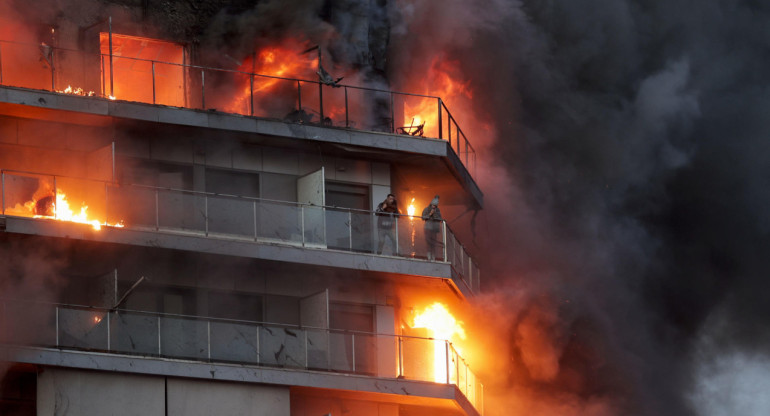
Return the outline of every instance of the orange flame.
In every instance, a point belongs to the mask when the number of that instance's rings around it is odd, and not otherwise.
[[[462,340],[466,338],[463,322],[457,320],[442,303],[436,302],[415,315],[412,328],[424,328],[429,330],[431,338],[435,338],[434,345],[434,371],[433,378],[435,382],[446,383],[448,379],[447,356],[447,348],[445,342],[458,338]]]
[[[299,54],[303,49],[299,42],[288,41],[285,45],[267,47],[257,52],[254,58],[247,58],[238,69],[242,72],[286,78],[309,79],[316,69],[317,61],[316,54]],[[230,105],[225,108],[225,112],[241,113],[243,108],[249,108],[248,102],[251,96],[252,86],[250,79],[238,88],[239,92]],[[289,85],[287,81],[276,78],[262,77],[253,77],[253,94],[270,92],[279,85]]]
[[[95,96],[95,92],[93,91],[85,91],[83,88],[79,87],[74,88],[70,85],[68,85],[68,87],[63,90],[57,90],[58,93],[70,94],[73,95],[86,96],[90,97]]]
[[[414,90],[421,90],[421,94],[440,97],[445,104],[461,96],[472,99],[472,93],[469,80],[463,82],[458,80],[453,74],[457,73],[458,62],[440,59],[440,57],[434,57],[426,78],[413,85]],[[427,136],[438,137],[438,107],[435,99],[427,98],[413,98],[405,101],[403,115],[405,124],[409,122],[407,133],[412,134],[417,127],[424,124]],[[441,121],[446,124],[446,119]]]
[[[407,213],[411,220],[412,218],[410,217],[414,217],[416,209],[415,204],[414,206],[415,198],[412,198],[411,202],[407,209]]]
[[[37,197],[23,204],[18,204],[12,208],[6,210],[13,215],[30,216],[34,218],[39,218],[52,219],[60,221],[72,222],[90,225],[95,230],[101,230],[102,226],[107,226],[119,228],[124,228],[123,220],[116,223],[101,222],[88,214],[88,206],[85,202],[81,202],[81,208],[77,211],[72,209],[68,200],[66,194],[57,189],[56,196],[54,205],[52,195],[48,196]]]

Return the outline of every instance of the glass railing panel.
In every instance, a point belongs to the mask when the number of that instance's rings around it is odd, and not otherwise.
[[[201,233],[205,231],[205,218],[206,213],[205,202],[206,198],[204,195],[172,191],[158,191],[158,224],[161,229],[167,229],[171,231],[181,231]]]
[[[329,331],[322,329],[306,329],[305,331],[307,335],[307,368],[312,369],[329,370],[331,366],[330,359],[330,340]]]
[[[103,311],[59,308],[58,313],[58,346],[76,348],[106,350],[108,349],[108,324],[107,313]]]
[[[205,84],[203,90],[205,97],[205,109],[244,115],[250,115],[251,111],[251,93],[250,76],[246,74],[238,72],[207,69],[204,72]]]
[[[0,42],[0,52],[2,59],[2,85],[45,90],[52,90],[52,70],[54,55],[53,48],[43,44],[37,45]]]
[[[257,213],[258,223],[257,230],[259,241],[269,242],[302,244],[301,212],[299,207],[294,205],[263,201],[257,202]]]
[[[467,390],[468,376],[468,368],[464,361],[460,361],[460,364],[458,368],[458,378],[457,385],[460,390],[465,394]]]
[[[208,346],[208,321],[195,319],[167,316],[162,316],[160,324],[160,352],[162,356],[201,359],[207,359],[209,355]]]
[[[420,338],[403,337],[401,346],[402,350],[402,366],[403,376],[408,379],[436,382],[437,374],[435,366],[437,343],[441,343],[443,346],[443,341]],[[438,382],[447,382],[444,380],[438,380]]]
[[[57,218],[64,219],[77,218],[84,221],[97,221],[102,224],[105,218],[106,200],[104,182],[56,176],[56,181],[57,203]]]
[[[419,216],[413,217],[401,216],[398,222],[398,230],[399,244],[401,255],[405,257],[434,260],[442,259],[443,253],[442,223],[439,221],[425,221]]]
[[[38,175],[3,172],[2,177],[4,209],[4,214],[9,215],[27,217],[40,216],[53,217],[54,213],[55,200],[54,191],[54,177],[46,175]]]
[[[399,242],[401,239],[398,234],[402,227],[399,223],[400,219],[397,215],[379,214],[375,214],[376,227],[377,231],[376,240],[377,238],[376,249],[376,253],[385,255],[398,256],[405,248],[399,246]]]
[[[351,211],[331,208],[327,208],[325,213],[326,219],[326,241],[328,248],[348,251],[352,250],[352,246]]]
[[[373,253],[377,243],[376,239],[376,221],[374,216],[371,212],[351,211],[350,225],[351,229],[352,249],[354,252]]]
[[[156,62],[154,64],[154,80],[155,102],[157,104],[178,107],[186,107],[187,103],[186,96],[187,68],[181,65]]]
[[[74,50],[56,49],[54,54],[55,68],[55,91],[82,96],[94,96],[101,95],[100,74],[100,54],[89,54]]]
[[[352,339],[355,345],[355,373],[360,374],[373,375],[377,374],[378,357],[377,356],[377,335],[365,334],[355,333]]]
[[[159,321],[160,317],[156,315],[131,313],[118,311],[110,314],[110,350],[118,352],[136,354],[159,354]]]
[[[319,84],[314,82],[304,81],[300,81],[301,113],[297,114],[299,116],[299,120],[305,124],[328,125],[321,117],[320,104]]]
[[[207,208],[208,230],[209,234],[255,239],[256,201],[252,200],[218,196],[206,196]]]
[[[109,185],[107,188],[107,222],[111,224],[123,222],[127,227],[151,228],[155,229],[157,224],[156,197],[160,191],[153,189],[140,187],[120,186]]]
[[[404,94],[393,94],[394,106],[394,113],[396,133],[420,137],[438,138],[438,115],[439,107],[437,98],[416,96]]]
[[[52,305],[7,301],[3,306],[2,312],[5,318],[5,339],[15,344],[22,345],[30,345],[55,346],[57,337],[56,330],[56,307]]]
[[[211,359],[232,362],[238,362],[255,364],[259,362],[259,326],[251,324],[238,323],[222,321],[210,321],[210,333]]]
[[[368,130],[374,123],[375,118],[372,105],[368,105],[369,101],[367,101],[373,94],[373,92],[355,88],[348,87],[343,89],[343,93],[347,94],[348,103],[347,124],[349,128],[364,130]],[[389,117],[386,112],[385,117]]]
[[[306,361],[305,336],[304,331],[297,329],[272,326],[262,326],[259,332],[259,363],[266,365],[271,365],[285,367],[306,368]]]
[[[327,85],[323,85],[323,105],[324,125],[334,127],[346,127],[346,114],[345,91],[342,87],[334,87]]]
[[[329,334],[330,356],[330,370],[342,372],[353,372],[354,366],[354,359],[352,334],[348,333],[331,331]]]
[[[300,207],[300,212],[302,216],[302,224],[304,232],[304,245],[316,248],[326,248],[326,228],[325,207],[305,205]]]
[[[113,56],[114,71],[112,75],[112,81],[114,88],[113,96],[119,100],[132,101],[146,103],[153,103],[153,66],[151,61],[140,60],[136,59]],[[110,57],[104,57],[106,75],[103,80],[106,84],[104,90],[110,92]]]
[[[257,75],[253,77],[253,108],[254,116],[258,117],[271,118],[296,122],[303,120],[303,116],[298,111],[298,85],[297,81],[289,80]]]

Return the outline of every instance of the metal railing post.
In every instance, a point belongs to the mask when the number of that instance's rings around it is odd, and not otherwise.
[[[349,239],[349,248],[352,252],[352,245],[353,247],[352,240],[352,211],[348,209],[348,219]]]
[[[447,225],[446,220],[442,220],[442,224],[443,252],[443,261],[446,262],[448,261],[447,246]]]
[[[301,88],[301,83],[298,79],[297,81],[298,100],[298,112],[302,111],[302,107]]]
[[[438,126],[438,133],[439,139],[443,139],[442,112],[442,102],[441,98],[437,98],[438,110],[438,118],[437,122]],[[450,148],[451,146],[451,139],[450,141]]]
[[[349,127],[349,116],[348,95],[348,90],[346,85],[344,88],[345,109],[345,124],[346,128]],[[2,81],[1,72],[0,74],[0,84]],[[1,66],[0,69],[1,71]]]
[[[206,109],[205,100],[205,73],[203,69],[201,71],[201,88],[202,98],[201,96],[202,102],[202,107],[200,107],[204,110]]]
[[[399,368],[399,372],[398,376],[400,377],[404,377],[403,364],[403,338],[402,336],[398,336],[398,350]]]
[[[114,88],[114,64],[113,43],[112,22],[112,18],[110,15],[108,19],[109,35],[109,42],[110,64],[110,96],[115,97]]]
[[[155,193],[155,221],[156,231],[160,230],[159,229],[159,198],[158,191],[156,188]]]
[[[450,384],[449,360],[449,350],[450,346],[449,345],[449,341],[445,341],[445,361],[446,367],[445,365],[446,377],[446,384]]]
[[[209,224],[208,203],[208,195],[204,195],[204,218],[205,236],[208,237],[209,233]]]
[[[107,329],[107,351],[111,351],[111,338],[110,317],[110,312],[108,309],[106,317],[107,323],[106,321]]]
[[[161,317],[162,316],[158,315],[157,323],[158,335],[158,354],[160,355],[162,354],[161,339]]]
[[[395,246],[394,250],[394,254],[395,256],[399,256],[399,232],[398,221],[399,217],[398,216],[394,216],[395,220],[395,239],[394,246]]]
[[[106,92],[106,86],[104,58],[104,55],[100,53],[101,67],[102,80],[101,84],[102,90],[102,97],[104,97],[107,95]]]
[[[308,333],[307,329],[304,329],[304,337],[305,361],[305,369],[309,369],[309,365],[308,348],[309,350],[308,343]]]
[[[54,218],[58,217],[57,216],[57,193],[58,195],[57,189],[57,185],[56,176],[53,176],[53,184],[54,190],[53,188],[54,194]]]
[[[151,65],[152,67],[152,99],[153,99],[152,103],[156,105],[156,86],[155,75],[156,77],[155,68],[155,61],[152,61]]]
[[[258,223],[257,214],[257,200],[253,201],[253,208],[254,228],[254,241],[256,242],[258,239],[258,228],[257,221]]]
[[[207,355],[209,362],[211,359],[211,321],[207,319]]]
[[[254,74],[250,74],[250,93],[249,112],[250,116],[254,116]]]
[[[395,133],[395,118],[394,99],[394,95],[392,91],[390,93],[390,102],[391,122],[391,133]]]
[[[304,209],[304,205],[300,205],[301,213],[301,229],[302,243],[302,247],[306,246],[305,245],[305,226]]]
[[[55,64],[54,62],[55,58],[54,54],[55,50],[53,46],[51,46],[51,51],[50,55],[51,61],[50,60],[51,70],[51,81],[52,91],[56,93],[55,84]]]
[[[356,371],[356,365],[355,346],[355,335],[353,332],[351,335],[351,340],[352,348],[351,346],[352,353],[352,357],[353,373],[357,372]]]

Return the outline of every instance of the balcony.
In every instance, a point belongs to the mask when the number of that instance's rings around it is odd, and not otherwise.
[[[361,376],[378,380],[384,379],[418,381],[455,386],[479,414],[483,414],[483,386],[453,345],[445,340],[264,323],[125,310],[115,310],[69,305],[34,303],[0,299],[0,340],[13,340],[5,344],[26,347],[56,348],[65,351],[83,351],[133,356],[178,359],[208,363],[228,363],[241,365]],[[283,383],[292,383],[284,376]]]
[[[183,108],[203,110],[331,128],[388,133],[408,137],[423,137],[446,141],[461,164],[471,175],[475,174],[476,152],[454,117],[440,97],[345,85],[331,85],[316,81],[276,76],[233,70],[107,54],[92,53],[37,44],[0,40],[0,85],[19,87],[89,97],[97,97]]]
[[[480,271],[477,263],[459,241],[445,221],[441,221],[438,233],[431,239],[435,244],[431,251],[421,217],[396,216],[393,232],[395,241],[379,236],[376,212],[282,201],[142,186],[120,185],[110,182],[20,172],[0,171],[2,214],[7,217],[31,219],[38,224],[52,224],[58,226],[78,221],[83,238],[111,242],[153,246],[339,267],[351,267],[384,272],[431,276],[451,279],[461,292],[470,295],[480,290]],[[18,230],[8,223],[7,230],[37,234],[47,234],[34,225]],[[64,207],[77,201],[89,201],[84,212],[82,206]],[[68,229],[61,235],[49,231],[49,236],[73,236],[73,231]],[[387,242],[378,254],[379,237]],[[367,262],[350,255],[363,256],[373,261]],[[447,268],[449,275],[443,273],[440,268]],[[92,226],[101,230],[88,232]],[[260,251],[258,247],[275,248]]]

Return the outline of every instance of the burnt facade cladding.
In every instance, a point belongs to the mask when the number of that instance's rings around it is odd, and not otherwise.
[[[481,290],[480,268],[466,241],[440,216],[427,226],[420,212],[434,200],[444,214],[482,209],[484,196],[474,180],[475,150],[442,98],[390,90],[385,76],[390,15],[387,2],[330,2],[320,7],[275,5],[271,2],[160,2],[94,3],[87,13],[44,11],[34,16],[18,5],[4,4],[0,27],[0,168],[2,199],[0,218],[0,288],[0,413],[12,415],[195,415],[224,414],[273,415],[483,415],[484,388],[461,349],[464,330],[454,316]],[[380,205],[393,193],[400,209],[389,212],[386,231]],[[449,320],[457,331],[442,332],[435,328],[437,320]]]

